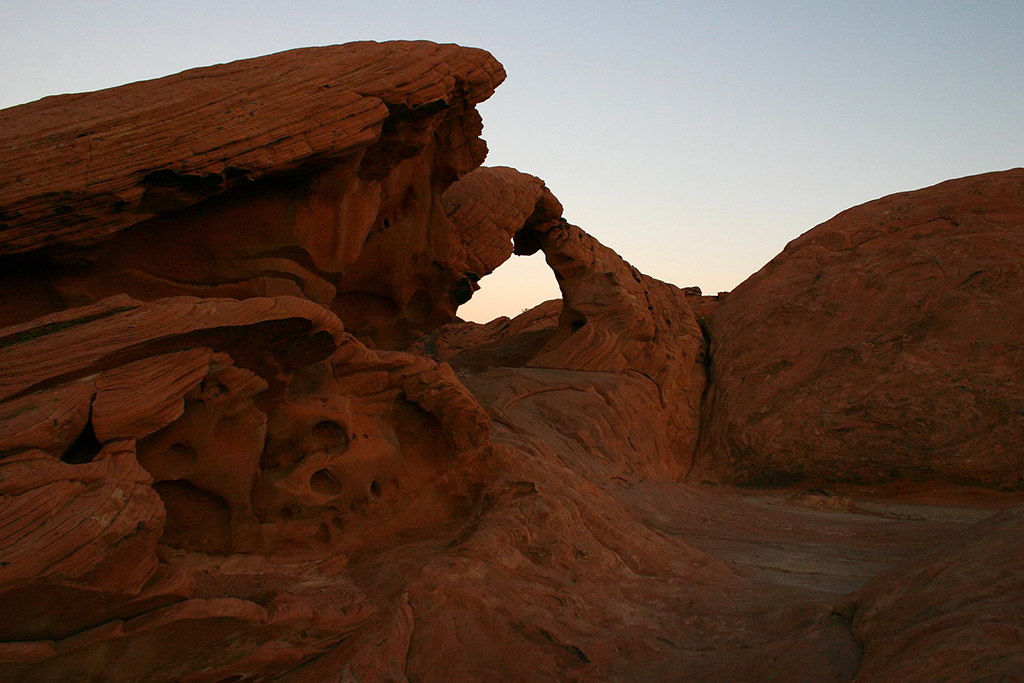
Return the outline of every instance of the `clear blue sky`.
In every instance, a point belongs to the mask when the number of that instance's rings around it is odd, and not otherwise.
[[[0,10],[0,108],[52,94],[91,90],[285,49],[362,40],[423,39],[484,47],[505,65],[509,79],[481,109],[491,152],[487,164],[512,166],[545,179],[565,207],[566,218],[599,238],[644,272],[681,286],[699,285],[708,293],[732,288],[778,253],[788,241],[845,208],[894,192],[918,188],[954,177],[1024,165],[1024,1],[786,2],[469,2],[219,1],[2,0]],[[514,312],[557,294],[553,278],[535,256],[505,266],[481,283],[484,289],[459,313],[477,320]]]

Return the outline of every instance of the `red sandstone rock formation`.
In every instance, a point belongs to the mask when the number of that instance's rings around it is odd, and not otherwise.
[[[204,590],[189,560],[170,556],[156,544],[200,554],[249,553],[319,559],[447,522],[471,502],[487,427],[486,418],[450,372],[408,354],[371,352],[344,332],[338,319],[313,302],[291,298],[234,300],[165,299],[146,305],[123,296],[4,330],[0,339],[0,465],[4,565],[0,572],[0,600],[6,613],[21,615],[0,636],[23,644],[9,653],[26,664],[6,668],[7,675],[44,680],[78,680],[76,673],[92,668],[124,681],[148,672],[168,680],[186,679],[201,669],[259,670],[297,663],[338,641],[377,610],[361,596],[333,596],[345,580],[336,577],[328,602],[289,583],[272,588],[257,570],[248,577],[273,593],[256,604],[229,586]],[[148,649],[186,627],[196,635],[176,643],[182,650],[153,651],[124,669],[116,660],[122,650]],[[252,652],[217,651],[244,632],[255,642]],[[284,660],[260,651],[284,638],[293,650]],[[183,651],[209,648],[206,653],[182,658]]]
[[[562,207],[540,179],[508,167],[482,167],[461,179],[446,191],[443,198],[446,213],[458,229],[465,248],[467,263],[478,279],[490,273],[513,254],[513,238],[520,232],[562,217]]]
[[[855,679],[856,683],[903,681],[910,683],[945,680],[1019,680],[1024,673],[1024,650],[1021,646],[1024,622],[1021,606],[1024,579],[1018,570],[1022,563],[1021,535],[1024,530],[1024,508],[1017,507],[980,522],[928,555],[878,577],[841,604],[838,609],[852,616],[854,633],[866,652],[863,664]]]
[[[488,97],[505,76],[500,65],[485,51],[425,43],[356,43],[348,45],[299,50],[202,69],[104,91],[48,98],[0,112],[0,255],[8,256],[0,284],[11,295],[0,302],[0,324],[20,323],[40,314],[99,300],[126,291],[144,300],[180,295],[230,297],[296,295],[329,305],[352,332],[383,347],[401,348],[418,335],[450,320],[472,291],[462,241],[446,216],[440,195],[452,182],[481,163],[486,152],[475,104]]]
[[[991,510],[1020,499],[984,492],[979,512],[866,500],[855,488],[754,494],[682,485],[700,437],[707,474],[760,472],[734,468],[721,449],[758,420],[721,422],[761,374],[734,374],[762,357],[736,321],[772,297],[746,294],[814,257],[827,282],[860,282],[833,236],[784,255],[723,301],[648,278],[561,215],[562,207],[539,179],[505,168],[471,170],[484,158],[474,106],[504,78],[499,64],[483,51],[424,43],[360,44],[288,52],[97,93],[50,98],[1,113],[0,224],[0,334],[0,614],[0,680],[65,681],[577,681],[874,681],[901,675],[1013,674],[1017,585],[1009,579],[1018,517],[1012,512],[899,569]],[[486,325],[451,323],[457,306],[512,252],[544,251],[564,298]],[[971,324],[1015,299],[1011,265],[975,245],[979,232],[918,226],[933,210],[910,194],[904,219],[848,242],[907,253],[907,234],[977,257],[968,281],[988,292]],[[976,179],[949,186],[948,212],[962,225],[984,224],[993,243],[1012,246],[1019,219],[1020,173],[996,191]],[[1012,408],[1013,359],[987,370],[981,351],[960,384],[992,390]],[[931,347],[913,357],[916,377],[933,377],[949,359]],[[709,330],[716,350],[709,411],[701,414]],[[776,389],[798,408],[834,398],[810,390]],[[979,449],[1016,433],[981,434],[953,424]],[[977,644],[975,656],[953,659],[949,642]],[[956,331],[956,307],[927,330]],[[806,310],[834,302],[812,285]],[[786,276],[774,291],[785,303],[797,294]],[[792,440],[815,448],[814,432],[793,428]],[[884,310],[872,323],[908,335]],[[808,472],[827,465],[807,455]]]
[[[603,475],[633,478],[642,472],[677,478],[688,470],[697,439],[701,397],[705,386],[704,338],[682,290],[642,274],[616,254],[579,228],[561,220],[561,206],[534,178],[508,169],[479,169],[454,185],[445,196],[460,198],[451,217],[462,233],[474,236],[487,252],[509,257],[511,248],[500,252],[489,245],[498,239],[480,240],[479,234],[514,237],[516,254],[528,255],[542,249],[563,294],[561,305],[552,301],[509,321],[502,319],[480,329],[473,325],[451,326],[417,346],[466,370],[519,367],[532,368],[539,372],[516,371],[488,378],[486,390],[478,377],[468,385],[495,412],[514,404],[520,409],[535,402],[528,397],[538,392],[567,392],[551,405],[529,407],[558,431],[562,419],[568,432],[589,431],[575,422],[581,417],[595,421],[593,447],[606,450],[606,460],[620,464]],[[637,411],[638,422],[627,427],[619,405],[651,406]],[[510,197],[522,197],[514,210],[507,209]],[[603,385],[589,395],[582,387]],[[508,414],[500,420],[508,425]],[[594,394],[604,397],[595,403]]]
[[[1021,286],[1024,247],[1024,169],[952,180],[923,190],[892,195],[846,211],[790,243],[782,253],[725,298],[714,312],[710,324],[713,380],[699,456],[703,467],[733,480],[750,483],[804,480],[878,482],[896,478],[924,481],[935,479],[1013,489],[1024,487],[1018,446],[1024,439],[1024,290]]]
[[[229,680],[250,676],[310,681],[341,675],[469,681],[496,672],[523,679],[576,672],[593,679],[624,667],[607,642],[641,650],[681,615],[650,613],[645,605],[679,599],[669,577],[680,572],[700,583],[736,584],[733,573],[702,553],[651,533],[528,429],[492,443],[486,413],[448,368],[417,356],[369,349],[345,331],[345,325],[379,346],[393,346],[452,317],[458,301],[510,253],[516,231],[545,242],[551,229],[563,236],[549,247],[594,323],[586,343],[548,344],[548,369],[526,369],[525,382],[572,387],[580,373],[590,387],[566,410],[602,410],[605,425],[616,423],[615,401],[661,407],[657,379],[639,377],[659,355],[652,312],[639,305],[640,276],[578,229],[565,232],[557,202],[537,179],[507,169],[483,170],[442,200],[443,189],[480,161],[479,122],[471,108],[500,78],[500,67],[484,53],[422,44],[353,46],[289,53],[89,95],[50,99],[6,112],[13,169],[28,149],[47,162],[4,183],[6,320],[17,323],[1,332],[0,401],[5,558],[0,594],[5,610],[23,615],[2,634],[0,676],[36,680]],[[614,438],[633,442],[637,464],[607,448],[617,471],[678,471],[669,443],[637,422]],[[278,93],[313,99],[340,84],[337,97],[296,122],[290,105],[277,107]],[[209,131],[210,152],[179,148],[156,133],[182,128]],[[265,103],[255,133],[232,119],[241,100]],[[327,147],[278,144],[255,134],[274,124],[286,142],[317,134]],[[200,125],[172,103],[210,96]],[[68,194],[54,197],[56,160],[71,168]],[[587,305],[601,296],[620,302],[608,317]],[[544,410],[518,394],[518,421]],[[592,597],[549,604],[553,594],[571,597],[582,580]],[[564,429],[592,433],[580,412]],[[618,617],[625,611],[644,612],[645,625]],[[141,118],[163,125],[138,137]],[[561,323],[571,343],[580,320]],[[578,440],[565,457],[585,461]],[[585,474],[606,485],[600,466]],[[91,143],[113,140],[99,157]],[[605,584],[628,589],[601,597]]]

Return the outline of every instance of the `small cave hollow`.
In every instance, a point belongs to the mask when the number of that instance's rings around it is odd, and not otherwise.
[[[70,444],[61,457],[62,461],[69,464],[84,464],[92,461],[102,450],[102,446],[97,437],[90,419],[76,439]]]
[[[316,493],[320,495],[333,497],[338,495],[342,489],[341,485],[329,469],[321,469],[311,475],[310,482],[310,488]]]

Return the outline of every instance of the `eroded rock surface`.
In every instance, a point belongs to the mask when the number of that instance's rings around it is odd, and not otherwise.
[[[972,526],[937,550],[878,577],[841,604],[838,610],[852,616],[854,633],[864,649],[864,661],[854,681],[860,683],[900,680],[910,683],[944,680],[1019,680],[1024,673],[1024,611],[1020,608],[1024,590],[1024,578],[1017,569],[1022,561],[1019,540],[1024,529],[1024,509],[1018,506]]]
[[[702,466],[730,480],[757,483],[800,480],[878,482],[896,478],[949,481],[1015,490],[1024,486],[1020,445],[1024,440],[1024,280],[1024,169],[947,181],[931,188],[889,196],[843,212],[800,237],[720,303],[710,319],[713,380],[701,449]]]
[[[522,230],[529,230],[561,217],[562,206],[540,179],[507,167],[481,167],[463,178],[446,191],[443,199],[446,213],[459,230],[466,252],[467,264],[479,278],[489,274],[513,254],[513,237]]]
[[[469,373],[500,367],[491,377],[477,376],[467,383],[501,424],[509,424],[511,406],[534,416],[527,431],[550,428],[557,432],[592,435],[586,441],[616,465],[602,474],[605,481],[617,475],[633,482],[640,473],[677,478],[688,471],[698,436],[701,400],[706,383],[704,336],[682,290],[644,275],[583,230],[561,218],[561,205],[532,177],[506,169],[481,168],[454,185],[448,194],[462,197],[451,219],[467,234],[511,235],[517,255],[530,255],[542,250],[561,290],[562,301],[547,302],[511,320],[500,318],[487,325],[452,324],[418,343],[416,348]],[[522,197],[516,211],[504,210],[509,197]],[[633,421],[619,407],[629,405],[639,409]],[[494,253],[485,240],[486,253]]]
[[[474,105],[487,98],[505,77],[501,65],[484,51],[444,44],[362,43],[294,51],[200,69],[104,91],[47,98],[0,112],[0,228],[2,232],[0,286],[14,295],[0,301],[0,324],[18,323],[65,307],[82,305],[127,291],[145,301],[167,296],[233,297],[296,295],[329,305],[351,332],[382,347],[402,348],[418,335],[453,319],[456,308],[472,292],[461,238],[447,218],[440,196],[449,185],[482,162],[487,148],[479,136],[482,124]]]
[[[475,109],[505,75],[485,51],[423,43],[361,43],[288,52],[99,92],[51,98],[0,113],[0,384],[0,614],[0,679],[43,681],[286,681],[729,681],[836,682],[1014,674],[1020,630],[1016,511],[969,528],[968,524],[1019,501],[1009,477],[1019,339],[1013,257],[1020,220],[1020,172],[964,180],[857,208],[814,230],[730,296],[707,297],[649,278],[562,216],[562,207],[540,179],[509,168],[477,168],[485,152]],[[880,377],[861,398],[905,388],[891,424],[919,418],[905,373],[930,392],[954,353],[968,353],[953,385],[975,403],[924,401],[929,410],[963,409],[938,438],[978,449],[982,467],[955,458],[908,427],[887,461],[861,422],[828,430],[843,382]],[[504,259],[543,250],[564,298],[485,325],[454,321],[456,309]],[[970,490],[945,482],[934,496],[851,485],[867,468],[882,478],[908,472],[990,486]],[[776,481],[835,470],[842,483],[757,492],[681,483],[686,477]],[[885,371],[870,365],[863,326],[899,341]],[[826,343],[864,351],[858,364],[840,364]],[[865,449],[843,468],[823,445]],[[892,272],[895,285],[863,285],[870,267]],[[797,420],[785,436],[756,430],[774,420]],[[866,286],[851,313],[839,287]],[[767,353],[793,364],[758,374]],[[970,270],[952,289],[934,285]],[[802,385],[801,362],[819,369]]]
[[[448,369],[407,353],[371,351],[345,332],[337,318],[312,301],[294,298],[232,300],[173,298],[145,304],[123,296],[0,331],[0,498],[4,564],[0,576],[0,604],[21,618],[9,622],[1,637],[23,643],[8,652],[16,664],[0,665],[4,675],[44,680],[90,679],[89,669],[120,681],[150,674],[164,680],[214,680],[242,673],[284,671],[335,643],[378,611],[357,589],[337,597],[346,580],[333,572],[328,603],[306,590],[304,579],[275,580],[272,568],[343,556],[361,547],[393,544],[397,535],[412,537],[465,516],[478,496],[488,425],[486,416]],[[203,567],[206,557],[241,553],[278,558],[244,572],[243,586],[204,587],[203,572],[222,578],[232,572]],[[144,660],[118,664],[121,651],[145,651]],[[242,636],[253,644],[235,652],[224,644]],[[171,638],[179,649],[156,648],[158,641]],[[273,650],[282,639],[291,647],[286,656]]]

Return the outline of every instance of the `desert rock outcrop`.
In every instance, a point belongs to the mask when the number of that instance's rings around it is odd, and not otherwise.
[[[872,483],[898,478],[920,481],[939,480],[1012,489],[1024,487],[1020,446],[1024,441],[1024,169],[947,181],[929,188],[889,196],[843,212],[791,242],[780,255],[729,294],[716,308],[710,322],[713,380],[699,456],[703,467],[737,482],[846,481]]]
[[[461,179],[445,191],[443,198],[446,214],[457,227],[466,250],[467,263],[477,279],[490,273],[513,254],[513,239],[518,232],[560,218],[562,214],[562,206],[540,179],[507,167],[481,167]]]
[[[1024,594],[1024,578],[1017,569],[1022,563],[1020,540],[1024,527],[1024,507],[1013,508],[978,523],[927,555],[882,574],[837,607],[853,617],[853,632],[864,648],[865,657],[854,683],[871,683],[897,680],[912,683],[945,680],[1018,680],[1024,671],[1024,648],[1020,647],[1024,626],[1021,599]]]
[[[100,92],[56,97],[0,112],[0,612],[0,680],[225,683],[241,681],[765,681],[846,683],[915,675],[1003,674],[1019,655],[1019,583],[1013,577],[1019,508],[971,529],[967,525],[1021,500],[1011,471],[1020,401],[1019,246],[1021,171],[967,179],[861,206],[814,230],[728,297],[709,297],[649,278],[562,215],[562,206],[540,179],[509,168],[478,168],[486,152],[475,107],[505,77],[501,65],[483,50],[401,41],[297,50]],[[484,325],[455,321],[456,310],[506,258],[543,251],[563,298]],[[938,498],[975,496],[971,506],[952,509],[898,488],[869,495],[856,481],[907,475],[987,484],[989,489],[936,489]],[[705,478],[756,483],[811,478],[832,483],[775,491],[696,485]],[[975,656],[957,659],[936,634],[979,644]],[[945,446],[974,449],[971,462]],[[919,440],[940,419],[946,431]]]
[[[640,473],[677,478],[688,471],[698,435],[701,400],[706,382],[704,337],[682,290],[642,274],[612,250],[561,217],[561,205],[535,178],[509,169],[480,168],[453,185],[445,197],[461,197],[451,218],[465,235],[492,235],[487,241],[478,239],[486,253],[498,253],[489,244],[513,238],[515,254],[528,255],[542,251],[560,286],[562,301],[544,303],[510,321],[504,317],[484,326],[455,323],[420,341],[416,348],[469,372],[498,368],[496,375],[465,380],[502,424],[511,419],[504,410],[512,406],[533,414],[532,422],[547,421],[555,429],[581,434],[591,431],[590,445],[620,466],[604,472],[605,481],[617,475],[632,480]],[[634,424],[618,408],[623,405],[650,406]],[[579,418],[601,425],[590,428],[576,423]],[[559,397],[554,402],[532,397],[543,394]],[[513,252],[505,246],[504,259]]]
[[[486,52],[450,45],[399,42],[353,44],[293,51],[201,69],[103,91],[47,98],[0,112],[0,257],[4,257],[0,285],[11,294],[0,303],[0,324],[24,322],[40,314],[92,302],[127,291],[146,301],[168,296],[232,297],[296,295],[329,305],[353,333],[384,347],[401,348],[421,333],[453,319],[455,310],[471,293],[461,239],[445,215],[440,195],[452,182],[481,163],[486,153],[475,104],[489,97],[505,77],[501,65]]]
[[[4,557],[0,597],[6,610],[24,615],[1,634],[0,673],[5,678],[222,681],[254,676],[300,681],[332,676],[471,680],[490,674],[602,677],[625,668],[606,643],[638,651],[682,617],[679,610],[658,614],[645,605],[679,600],[671,576],[686,576],[690,601],[708,616],[718,609],[699,596],[701,584],[739,585],[736,576],[704,553],[652,533],[602,490],[611,478],[606,464],[575,470],[596,436],[586,411],[614,425],[618,402],[645,401],[656,414],[664,408],[652,359],[663,359],[638,274],[614,254],[560,219],[561,207],[538,179],[507,169],[483,170],[444,196],[444,190],[483,159],[475,104],[501,80],[501,67],[480,50],[405,43],[356,45],[287,53],[92,94],[54,98],[4,112],[13,177],[4,185],[4,330],[0,332]],[[390,350],[449,320],[480,277],[509,257],[516,233],[544,242],[552,229],[562,236],[547,247],[596,327],[568,347],[581,322],[564,318],[546,337],[544,367],[525,368],[511,387],[580,394],[563,406],[565,446],[553,448],[529,426],[545,408],[522,393],[501,404],[520,426],[493,440],[488,413],[445,364]],[[634,422],[607,443],[614,472],[678,474],[673,444]],[[173,142],[178,127],[206,132],[210,150]],[[330,88],[339,97],[295,120],[293,102],[326,97]],[[480,397],[504,385],[501,367],[480,384]],[[181,101],[206,101],[200,122]],[[18,160],[34,152],[44,161],[29,172]],[[594,308],[601,298],[619,302],[607,317]],[[294,144],[313,134],[328,147]],[[581,580],[591,597],[573,597]],[[629,440],[634,457],[615,452]],[[606,581],[622,589],[601,596]]]
[[[146,304],[122,296],[4,330],[0,342],[0,498],[4,564],[0,576],[0,603],[20,620],[8,622],[2,636],[21,645],[9,645],[2,675],[38,680],[86,679],[90,668],[121,681],[147,675],[180,681],[210,668],[222,677],[242,672],[286,670],[339,641],[378,611],[365,596],[334,574],[328,599],[300,588],[308,579],[277,580],[271,568],[341,556],[363,546],[393,543],[394,536],[413,537],[466,514],[478,494],[481,459],[486,454],[487,418],[449,370],[407,353],[371,351],[345,333],[337,317],[311,301],[288,297],[233,300],[172,298]],[[224,555],[284,558],[246,567],[233,587],[227,571],[195,568]],[[226,644],[240,636],[254,645],[236,653]],[[143,660],[118,660],[126,650],[145,652]],[[155,644],[170,637],[182,650],[160,648]],[[285,658],[273,651],[284,641],[291,648]],[[269,596],[253,602],[252,591]],[[221,680],[212,674],[194,680]]]

